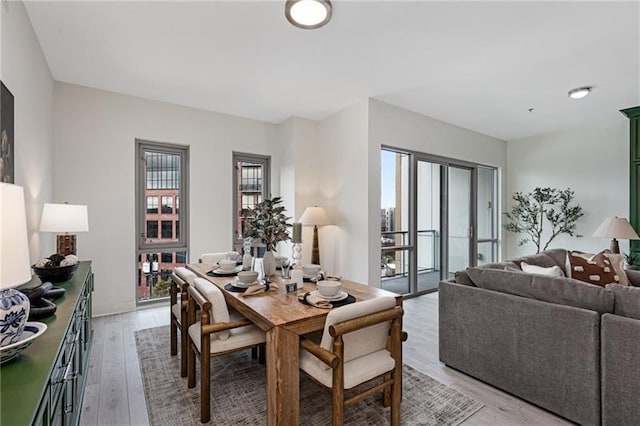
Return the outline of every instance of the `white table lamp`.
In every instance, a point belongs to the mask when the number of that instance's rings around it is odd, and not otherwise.
[[[0,321],[3,325],[0,334],[0,346],[5,346],[16,342],[22,333],[29,314],[30,305],[28,297],[13,288],[24,284],[31,279],[31,273],[23,187],[6,183],[0,183]]]
[[[620,253],[617,239],[623,239],[636,240],[640,239],[638,235],[626,218],[610,217],[605,219],[601,225],[596,230],[593,234],[594,237],[603,237],[612,238],[610,249],[612,253]]]
[[[331,225],[331,221],[326,211],[323,207],[314,206],[312,207],[307,207],[298,221],[304,225],[314,226],[312,253],[311,264],[320,264],[318,233],[318,226]]]
[[[76,254],[77,250],[76,245],[76,232],[85,232],[89,231],[88,220],[87,206],[83,205],[59,204],[45,203],[43,210],[40,226],[40,231],[45,232],[56,232],[65,233],[62,235],[57,235],[57,245],[56,252],[65,255]]]

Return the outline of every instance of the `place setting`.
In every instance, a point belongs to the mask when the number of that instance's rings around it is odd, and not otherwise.
[[[323,309],[329,309],[353,303],[356,301],[355,297],[342,290],[342,284],[339,277],[333,277],[329,276],[324,280],[317,281],[316,289],[299,295],[298,298],[301,303]]]
[[[224,277],[227,276],[234,276],[238,274],[242,269],[242,264],[238,265],[236,260],[228,259],[222,259],[218,261],[217,268],[207,272],[207,275],[212,276]]]

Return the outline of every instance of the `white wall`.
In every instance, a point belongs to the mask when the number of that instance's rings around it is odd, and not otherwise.
[[[52,254],[56,250],[53,235],[38,232],[40,218],[43,204],[50,201],[52,197],[53,177],[53,80],[28,16],[22,2],[2,2],[1,8],[1,79],[14,96],[15,183],[24,187],[31,261],[34,263],[38,258]]]
[[[370,200],[369,217],[378,217],[380,206],[380,150],[382,145],[455,159],[468,161],[496,167],[503,176],[507,161],[506,142],[429,117],[412,112],[372,99],[369,102],[369,178],[368,191]],[[378,223],[370,229],[370,273],[373,277],[374,269],[378,267],[380,244]],[[499,192],[500,199],[504,201],[504,192],[500,184]],[[377,271],[377,282],[379,286],[379,271]]]
[[[621,114],[619,119],[614,122],[594,124],[593,126],[547,134],[509,142],[507,159],[509,166],[506,182],[509,196],[517,191],[528,192],[537,187],[552,187],[560,189],[570,188],[575,191],[575,201],[583,207],[584,215],[577,223],[577,232],[585,237],[578,239],[563,235],[555,238],[549,248],[559,247],[592,252],[596,252],[609,247],[610,240],[590,237],[595,230],[606,217],[614,216],[629,217],[629,121]],[[512,233],[506,233],[508,241],[508,257],[512,258],[521,255],[535,252],[535,246],[530,243],[522,247],[517,246],[518,236]],[[628,241],[620,240],[621,251],[628,251]],[[510,198],[505,210],[510,209]]]
[[[93,260],[95,276],[94,312],[98,315],[135,309],[136,272],[135,209],[135,138],[190,146],[190,260],[194,260],[203,252],[225,250],[231,248],[232,200],[232,150],[272,156],[272,194],[278,195],[280,187],[280,161],[276,147],[278,136],[277,126],[271,124],[121,95],[62,83],[55,83],[55,200],[88,204],[90,232],[78,234],[78,251],[81,258]]]
[[[362,100],[325,119],[318,123],[318,138],[315,150],[316,156],[307,158],[308,167],[306,167],[309,188],[316,187],[316,199],[310,194],[305,197],[308,205],[316,204],[326,208],[335,224],[319,228],[320,259],[325,270],[329,273],[341,274],[345,278],[361,283],[372,284],[372,279],[369,268],[371,240],[370,223],[373,222],[378,231],[375,238],[379,241],[379,208],[376,215],[369,216],[368,167],[368,100]],[[305,241],[303,252],[310,253],[312,236],[310,226],[303,234]]]

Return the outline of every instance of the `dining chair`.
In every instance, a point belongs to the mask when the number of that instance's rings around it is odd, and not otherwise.
[[[200,365],[200,394],[201,422],[205,423],[210,420],[210,363],[211,357],[227,354],[250,348],[264,347],[265,339],[265,333],[237,312],[230,313],[222,292],[216,285],[202,278],[196,278],[193,286],[188,287],[188,327],[189,343],[187,349],[187,358],[188,372],[187,379],[189,388],[195,387],[196,380],[195,373],[195,361],[198,354]],[[201,311],[200,321],[196,321],[196,305],[200,307]]]
[[[221,260],[226,258],[227,254],[227,252],[214,252],[210,253],[205,253],[201,255],[199,259],[199,263],[203,263],[215,265],[216,264]]]
[[[391,406],[391,425],[400,425],[401,382],[402,366],[402,341],[406,340],[406,333],[401,331],[402,307],[397,306],[394,297],[380,297],[332,309],[327,315],[323,332],[319,343],[312,337],[301,339],[300,358],[300,369],[313,380],[332,392],[332,422],[334,426],[343,424],[344,406],[357,402],[380,391],[384,391],[384,406]],[[371,385],[357,393],[356,389],[365,384]],[[346,399],[346,392],[353,395]]]
[[[181,377],[187,377],[187,362],[186,358],[187,350],[187,305],[188,301],[187,292],[188,285],[193,285],[196,275],[184,267],[176,267],[171,275],[170,298],[170,313],[171,317],[170,326],[170,350],[171,356],[177,355],[177,337],[178,329],[180,333]]]

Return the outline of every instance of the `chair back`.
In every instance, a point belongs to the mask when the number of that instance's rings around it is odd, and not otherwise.
[[[228,308],[222,292],[216,285],[205,279],[201,278],[195,278],[194,285],[195,289],[210,302],[211,306],[210,317],[212,323],[229,322],[230,318]],[[230,334],[228,330],[227,330],[212,334],[220,340],[227,340]]]
[[[184,267],[177,267],[174,269],[174,273],[183,281],[190,285],[193,285],[196,278],[196,274]]]
[[[226,258],[228,252],[216,252],[214,253],[206,253],[201,255],[200,258],[200,263],[210,264],[214,265],[216,264],[221,260]]]
[[[344,349],[344,362],[346,362],[386,348],[387,343],[389,336],[391,321],[388,321],[343,335]],[[394,308],[396,303],[394,298],[385,296],[351,304],[330,310],[327,316],[320,346],[328,351],[332,351],[333,339],[329,332],[329,327],[335,324],[351,319]]]

